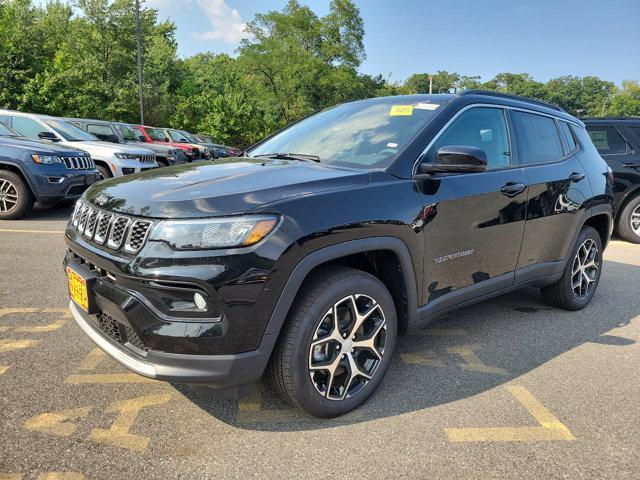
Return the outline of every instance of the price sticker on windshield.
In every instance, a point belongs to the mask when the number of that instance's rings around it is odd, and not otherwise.
[[[409,116],[413,115],[413,111],[414,107],[411,105],[393,105],[391,108],[389,115],[392,116]]]

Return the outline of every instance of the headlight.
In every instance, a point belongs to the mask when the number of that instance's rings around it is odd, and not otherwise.
[[[32,155],[32,159],[37,163],[42,164],[46,164],[61,163],[61,162],[60,158],[56,156],[36,155]]]
[[[234,217],[186,220],[168,220],[159,222],[154,228],[150,235],[150,240],[163,241],[176,250],[214,249],[219,248],[244,247],[256,244],[268,235],[276,226],[278,222],[277,216],[239,216]]]
[[[114,153],[115,157],[119,159],[133,160],[137,160],[139,159],[139,155],[138,154],[120,153]]]

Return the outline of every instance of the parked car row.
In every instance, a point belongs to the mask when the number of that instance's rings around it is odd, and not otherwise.
[[[154,168],[238,155],[240,150],[215,144],[209,139],[197,138],[184,131],[107,121],[76,118],[64,118],[0,109],[0,219],[15,219],[23,216],[30,211],[36,201],[44,206],[77,199],[89,185],[99,180],[142,172]]]

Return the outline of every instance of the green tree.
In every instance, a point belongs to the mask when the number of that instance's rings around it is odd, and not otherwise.
[[[457,87],[457,84],[461,78],[459,74],[446,71],[437,71],[435,74],[423,73],[414,74],[407,78],[404,84],[407,93],[429,93],[430,75],[432,76],[432,93],[448,93]]]
[[[612,97],[606,114],[613,116],[640,116],[640,81],[624,80],[622,89],[616,89]]]

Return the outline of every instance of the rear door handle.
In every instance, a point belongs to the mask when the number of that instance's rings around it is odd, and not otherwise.
[[[632,163],[625,163],[621,165],[626,168],[636,168],[640,167],[640,164]]]
[[[521,193],[525,190],[526,186],[521,183],[509,182],[501,188],[501,192],[505,195],[509,197],[513,197]]]
[[[574,172],[569,176],[569,180],[572,182],[578,182],[584,179],[586,175],[585,173]]]

